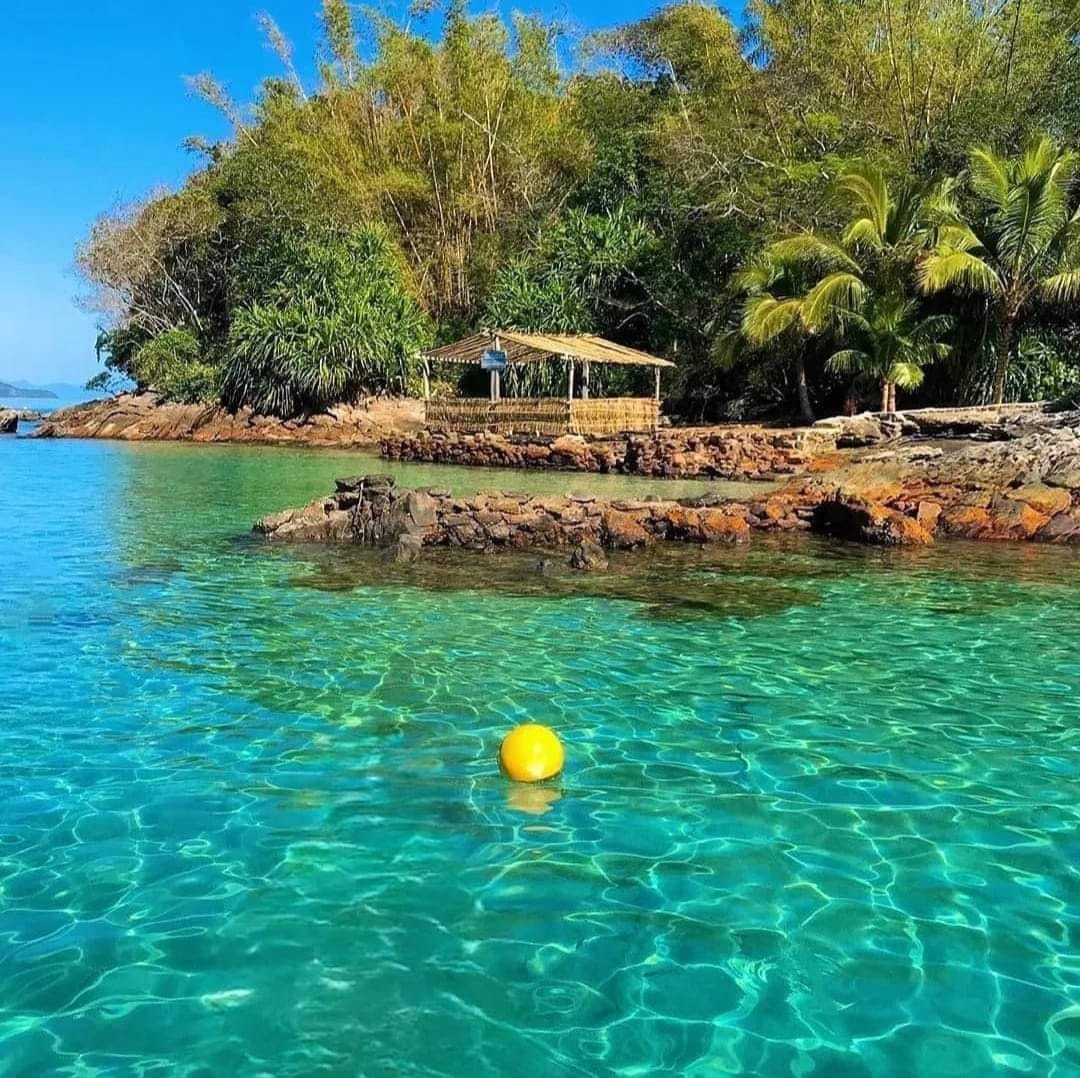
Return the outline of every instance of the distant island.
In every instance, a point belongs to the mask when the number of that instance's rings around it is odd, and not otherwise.
[[[46,388],[22,387],[0,382],[0,397],[18,397],[27,398],[58,399],[58,394]]]

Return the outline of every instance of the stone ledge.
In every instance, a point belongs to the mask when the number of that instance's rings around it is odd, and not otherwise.
[[[836,437],[831,431],[777,429],[755,426],[672,428],[654,433],[596,437],[573,435],[553,436],[424,431],[387,436],[381,443],[381,455],[388,460],[494,467],[533,468],[677,478],[759,479],[798,475],[810,471],[815,460],[836,450]]]

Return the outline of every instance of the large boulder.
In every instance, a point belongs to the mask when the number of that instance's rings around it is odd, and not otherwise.
[[[919,428],[901,415],[863,413],[858,415],[832,417],[814,422],[812,430],[820,434],[835,435],[837,448],[856,448],[880,444],[898,439],[906,433],[914,433]]]
[[[605,546],[614,549],[633,549],[647,545],[652,541],[653,537],[638,520],[626,512],[611,509],[604,513],[602,520],[602,537]]]
[[[335,479],[335,484],[337,492],[379,494],[389,494],[396,486],[396,479],[392,476],[384,474],[370,474]]]
[[[19,413],[8,409],[0,410],[0,434],[16,433],[19,419]]]
[[[710,542],[743,542],[749,539],[749,525],[743,516],[717,508],[698,508],[675,505],[662,511],[659,519],[665,538],[703,543]]]
[[[390,536],[417,535],[422,539],[434,532],[437,523],[436,500],[425,491],[411,490],[394,502],[389,517],[389,532]]]
[[[1059,514],[1051,519],[1047,525],[1040,531],[1037,537],[1041,540],[1054,543],[1080,543],[1080,510],[1073,510]]]
[[[253,531],[263,535],[269,541],[314,542],[341,542],[353,539],[353,517],[351,512],[339,508],[334,498],[315,500],[305,506],[269,515],[256,522]]]
[[[609,562],[602,548],[597,544],[590,541],[582,541],[572,552],[569,563],[570,567],[575,570],[584,572],[605,571],[609,566]]]
[[[929,531],[915,519],[878,503],[841,493],[822,502],[815,508],[811,521],[813,530],[828,536],[870,544],[887,546],[932,545],[933,538]]]
[[[420,560],[423,545],[421,536],[414,533],[404,533],[399,536],[394,544],[388,548],[386,556],[390,561],[400,564],[412,564]]]

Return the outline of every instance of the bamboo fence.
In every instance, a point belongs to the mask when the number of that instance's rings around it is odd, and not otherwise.
[[[659,420],[659,403],[651,398],[561,399],[556,398],[507,398],[497,401],[478,399],[431,400],[426,405],[426,426],[434,431],[487,432],[507,434],[559,435],[567,433],[600,435],[655,430]]]

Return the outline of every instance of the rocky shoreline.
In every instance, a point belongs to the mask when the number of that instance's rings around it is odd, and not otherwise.
[[[588,437],[577,435],[548,436],[428,431],[398,434],[382,439],[380,453],[387,460],[490,467],[545,469],[680,479],[711,478],[756,480],[801,474],[813,468],[814,462],[836,450],[836,433],[832,430],[767,428],[756,424],[700,428],[666,428],[654,433]]]
[[[162,403],[153,393],[121,395],[61,409],[48,416],[33,435],[44,438],[103,438],[129,441],[167,440],[209,443],[283,444],[301,446],[375,449],[391,432],[411,432],[423,425],[423,402],[409,399],[372,398],[360,404],[336,406],[325,413],[297,419],[283,420],[242,409],[234,414],[217,405]]]
[[[746,542],[754,531],[809,532],[882,546],[929,545],[939,538],[1080,543],[1080,411],[1055,414],[1030,412],[1016,418],[1001,440],[971,443],[949,452],[916,442],[869,450],[820,475],[800,477],[758,499],[736,500],[713,494],[691,499],[599,499],[588,495],[536,496],[489,492],[461,498],[441,489],[403,490],[388,476],[365,476],[338,480],[335,494],[261,519],[254,528],[269,541],[352,543],[389,548],[399,560],[413,560],[425,545],[487,550],[501,548],[575,548],[570,563],[574,568],[601,568],[606,550],[638,549],[662,541],[699,543]]]

